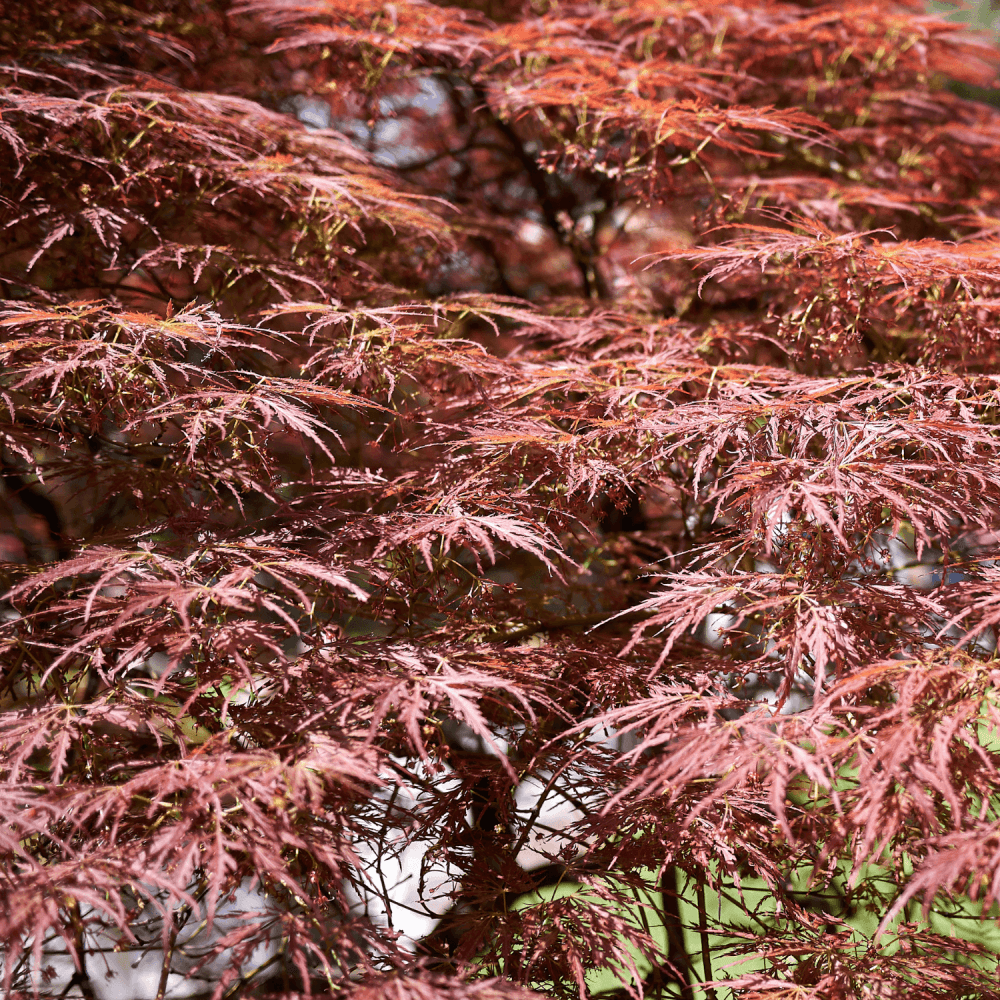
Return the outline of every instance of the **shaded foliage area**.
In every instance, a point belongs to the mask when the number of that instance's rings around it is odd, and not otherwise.
[[[612,967],[629,995],[694,996],[703,980],[743,997],[996,996],[996,957],[920,918],[943,908],[988,919],[1000,893],[997,736],[1000,258],[1000,117],[944,88],[946,78],[988,87],[996,71],[994,50],[917,5],[657,2],[439,5],[412,0],[19,5],[0,24],[0,291],[0,574],[4,593],[0,629],[0,932],[5,990],[100,997],[141,964],[156,997],[335,994],[440,999],[586,995],[592,970]],[[699,951],[690,955],[679,896],[697,884]],[[881,937],[861,939],[847,918],[865,910],[881,920]],[[706,889],[747,912],[742,924],[706,904]],[[766,886],[770,911],[746,902],[750,883]],[[197,927],[223,928],[202,946]]]

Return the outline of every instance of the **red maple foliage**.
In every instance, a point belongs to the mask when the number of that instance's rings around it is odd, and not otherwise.
[[[613,969],[619,995],[793,998],[998,996],[996,955],[933,920],[990,921],[1000,900],[997,629],[1000,624],[1000,115],[944,86],[993,82],[997,53],[918,4],[663,0],[438,4],[415,0],[36,2],[0,14],[0,359],[0,935],[3,990],[28,995],[182,997],[345,995],[423,1000],[589,995],[595,970]]]

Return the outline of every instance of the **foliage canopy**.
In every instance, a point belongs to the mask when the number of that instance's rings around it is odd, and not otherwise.
[[[949,912],[959,927],[990,917],[1000,897],[996,629],[1000,620],[1000,116],[943,84],[990,85],[996,51],[919,5],[679,0],[437,4],[413,0],[263,0],[63,4],[39,0],[0,19],[0,292],[0,588],[0,933],[4,990],[101,998],[139,967],[155,996],[344,994],[436,1000],[588,995],[594,969],[614,968],[624,995],[713,995],[769,998],[996,997],[996,957],[931,919]]]

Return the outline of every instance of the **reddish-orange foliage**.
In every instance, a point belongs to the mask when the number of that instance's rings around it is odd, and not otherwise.
[[[920,920],[941,907],[987,919],[1000,898],[996,634],[1000,621],[1000,243],[1000,116],[947,90],[947,78],[989,86],[996,53],[917,4],[617,0],[466,5],[348,0],[56,4],[43,1],[6,10],[0,23],[0,292],[0,935],[3,990],[92,998],[131,982],[135,997],[340,994],[445,1000],[587,995],[590,970],[613,967],[627,995],[694,995],[701,980],[746,998],[997,997],[995,957]],[[697,902],[697,956],[683,938],[684,893]],[[849,921],[868,909],[880,918],[882,938],[860,939]],[[747,901],[754,879],[769,903]]]

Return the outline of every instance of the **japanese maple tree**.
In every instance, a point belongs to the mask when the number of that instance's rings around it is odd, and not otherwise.
[[[976,929],[995,919],[1000,891],[1000,666],[1000,114],[945,85],[991,86],[996,50],[918,4],[631,0],[432,3],[421,0],[37,1],[0,14],[0,474],[0,974],[7,993],[66,997],[183,996],[344,995],[442,1000],[591,995],[778,998],[997,997],[997,959]]]

